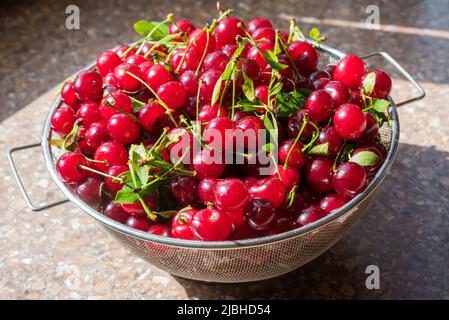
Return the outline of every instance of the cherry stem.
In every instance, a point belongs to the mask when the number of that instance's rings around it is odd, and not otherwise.
[[[203,80],[201,77],[199,80],[197,93],[196,100],[196,122],[200,121],[199,120],[199,110],[200,96],[200,92]]]
[[[123,114],[131,119],[135,122],[141,127],[143,128],[142,124],[140,122],[135,116],[124,111],[116,107],[112,104],[109,101],[105,100],[105,104],[117,111]]]
[[[202,65],[207,52],[208,46],[209,45],[210,33],[207,27],[206,25],[206,27],[202,29],[206,32],[206,45],[202,54],[202,56],[199,64],[195,72],[195,77],[197,77]],[[201,31],[197,34],[201,33]]]
[[[286,170],[288,167],[288,161],[294,148],[298,142],[308,122],[309,122],[307,118],[304,118],[301,128],[293,144],[289,150],[289,151],[285,160],[284,167]]]
[[[113,176],[105,173],[83,165],[82,165],[77,166],[81,169],[97,174],[104,177],[112,179],[114,181],[121,183],[121,184],[125,184],[120,176]]]
[[[318,139],[320,131],[319,127],[313,122],[311,121],[308,122],[315,128],[315,130],[314,134],[310,142],[304,146],[301,150],[303,152],[305,151],[314,144],[314,142]]]
[[[281,44],[283,51],[284,49],[285,54],[289,60],[297,76],[300,77],[299,69],[298,69],[297,65],[296,65],[288,52],[286,45],[282,37],[280,35],[279,37],[276,38],[278,39],[280,44]],[[279,32],[277,30],[277,36],[278,36]]]
[[[332,167],[334,173],[335,171],[336,173],[337,161],[338,163],[340,156],[341,158],[342,151],[344,150],[346,143],[346,142],[345,140],[339,151],[335,159]]]

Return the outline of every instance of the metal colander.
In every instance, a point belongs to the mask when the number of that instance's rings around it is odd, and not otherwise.
[[[396,104],[390,99],[392,107],[389,111],[393,120],[391,127],[384,125],[380,130],[382,143],[388,148],[388,157],[364,192],[354,198],[344,206],[317,222],[281,234],[246,240],[217,242],[205,242],[185,240],[157,236],[128,227],[106,217],[76,196],[73,191],[60,180],[55,168],[58,151],[47,142],[53,135],[50,124],[51,116],[60,103],[60,96],[55,100],[46,119],[41,143],[17,147],[10,150],[8,155],[13,172],[22,194],[29,208],[36,212],[69,201],[91,216],[119,242],[132,253],[157,267],[174,275],[190,279],[213,282],[243,282],[267,279],[287,273],[311,261],[333,246],[358,219],[373,200],[397,153],[399,134],[399,123],[396,107],[424,98],[425,93],[421,86],[387,53],[379,52],[362,57],[382,56],[418,89],[420,95]],[[38,206],[33,205],[21,181],[11,155],[17,151],[38,146],[42,147],[47,167],[52,177],[67,198]],[[344,54],[325,45],[314,43],[320,54],[320,61],[326,63],[338,61]]]

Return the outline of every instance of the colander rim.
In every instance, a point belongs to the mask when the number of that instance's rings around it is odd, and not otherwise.
[[[60,178],[56,170],[55,163],[53,156],[52,147],[48,141],[51,136],[51,118],[56,108],[61,104],[61,97],[59,93],[53,102],[46,119],[44,125],[41,143],[45,161],[48,170],[52,178],[68,199],[84,212],[105,226],[123,234],[129,235],[143,240],[174,247],[179,247],[197,249],[228,249],[245,247],[245,248],[270,244],[290,239],[313,231],[331,222],[357,207],[362,200],[368,197],[379,187],[392,165],[396,156],[399,142],[399,120],[396,106],[391,97],[388,97],[392,107],[390,111],[392,119],[390,146],[387,157],[377,173],[364,191],[352,199],[346,204],[327,216],[311,224],[279,234],[265,236],[257,238],[241,240],[213,242],[209,241],[186,240],[182,239],[164,237],[155,235],[129,227],[105,216],[80,199]],[[341,51],[328,46],[328,45],[318,43],[312,40],[307,40],[319,50],[339,59],[347,55]],[[79,71],[90,69],[94,67],[96,63],[90,63]]]

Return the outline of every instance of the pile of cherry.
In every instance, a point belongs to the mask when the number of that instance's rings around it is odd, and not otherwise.
[[[53,115],[51,121],[52,128],[62,139],[65,151],[57,161],[57,168],[62,180],[72,187],[78,196],[110,218],[137,229],[162,236],[209,241],[245,239],[280,233],[315,222],[339,208],[364,190],[385,159],[388,150],[380,143],[379,128],[386,120],[379,108],[388,96],[391,88],[391,78],[381,70],[367,70],[363,60],[350,54],[336,64],[318,68],[318,54],[314,47],[300,38],[293,26],[289,34],[275,30],[268,20],[256,17],[245,24],[238,18],[225,14],[208,26],[197,28],[186,19],[174,20],[171,16],[157,27],[154,22],[147,35],[133,47],[125,46],[99,54],[95,70],[82,71],[73,80],[65,82],[61,92],[62,102]],[[223,131],[227,129],[257,130],[266,128],[267,113],[275,116],[279,144],[276,168],[270,176],[259,176],[258,165],[207,164],[208,153],[201,151],[188,157],[198,160],[193,164],[172,163],[169,154],[174,142],[163,144],[172,133],[183,134],[195,139],[189,129],[190,121],[200,120],[204,132],[212,128]],[[288,97],[292,91],[304,97],[304,103],[290,106],[292,112],[279,116],[278,97]],[[145,182],[149,187],[155,178],[158,188],[142,187],[143,183],[136,184],[136,171],[148,164]],[[137,167],[130,155],[130,149],[143,145],[151,156],[142,155]],[[221,77],[230,64],[234,63],[233,76],[228,87]],[[215,98],[218,80],[222,82],[219,87],[220,99]],[[156,169],[150,161],[160,164]]]

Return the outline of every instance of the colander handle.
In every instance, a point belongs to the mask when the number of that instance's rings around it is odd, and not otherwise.
[[[409,81],[410,81],[415,88],[419,91],[419,95],[403,101],[394,104],[399,107],[424,98],[426,94],[424,90],[420,84],[415,80],[413,76],[400,65],[392,56],[385,52],[375,52],[361,57],[363,59],[367,59],[376,56],[381,56],[386,60],[398,71]]]
[[[13,157],[12,158],[13,153],[24,150],[39,147],[42,145],[39,143],[34,144],[30,144],[16,147],[12,148],[8,151],[8,158],[15,180],[26,203],[29,209],[33,211],[39,211],[47,209],[61,204],[70,201],[67,199],[63,199],[51,202],[45,203],[35,206],[32,202],[25,188],[21,179],[15,163]]]

